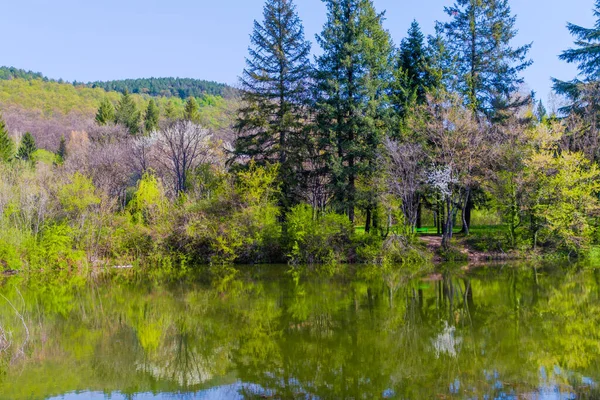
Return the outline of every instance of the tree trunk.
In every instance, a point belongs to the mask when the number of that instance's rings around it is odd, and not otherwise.
[[[366,216],[365,229],[365,233],[369,233],[371,229],[372,217],[372,208],[369,206],[366,210]]]
[[[355,178],[354,173],[352,170],[349,177],[348,190],[348,215],[350,222],[354,223],[355,219]],[[351,170],[354,168],[354,158],[350,156],[349,166]]]
[[[473,205],[471,192],[469,188],[467,190],[465,201],[463,205],[462,212],[462,228],[461,233],[462,233],[468,236],[470,229],[470,221],[471,209]]]

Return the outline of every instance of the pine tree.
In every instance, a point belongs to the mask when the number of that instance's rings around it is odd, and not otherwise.
[[[404,119],[409,111],[417,104],[423,104],[426,100],[426,95],[437,82],[433,71],[434,63],[428,61],[428,48],[425,42],[425,38],[417,22],[413,21],[406,37],[402,41],[396,56],[394,75],[389,97],[393,112],[391,116],[391,132],[393,137],[400,137]]]
[[[568,97],[574,100],[580,97],[580,92],[583,86],[587,83],[600,81],[600,0],[596,0],[593,13],[597,19],[595,26],[592,28],[587,28],[571,23],[567,23],[567,29],[576,39],[575,43],[576,47],[566,50],[558,57],[565,62],[577,64],[578,71],[581,79],[577,78],[571,81],[562,81],[557,79],[553,79],[555,91]]]
[[[16,156],[19,159],[25,161],[33,161],[33,155],[37,149],[34,137],[28,132],[26,132],[23,137]]]
[[[175,121],[179,117],[176,109],[171,99],[169,99],[165,107],[164,113],[166,120],[170,122]]]
[[[0,116],[0,162],[7,162],[11,161],[14,156],[15,146],[13,141],[9,135],[9,133],[5,123],[1,115]]]
[[[317,124],[323,140],[324,152],[328,157],[328,164],[337,208],[346,212],[350,220],[354,222],[357,203],[357,181],[361,180],[368,185],[371,178],[375,175],[377,151],[386,126],[383,115],[387,107],[385,94],[391,80],[392,68],[392,47],[389,33],[382,28],[383,14],[377,14],[371,0],[326,0],[328,19],[322,33],[317,39],[324,52],[318,57],[316,78],[318,94],[317,103]],[[370,227],[371,212],[373,208],[374,190],[369,190],[365,206],[367,218],[366,229]]]
[[[427,66],[425,39],[423,34],[417,21],[413,21],[409,30],[406,38],[402,40],[399,51],[398,58],[398,68],[405,72],[411,92],[415,93],[416,101],[420,104],[424,103],[428,89],[431,83]]]
[[[305,40],[303,26],[297,14],[293,0],[267,0],[264,7],[262,23],[255,21],[249,52],[241,81],[244,104],[236,124],[237,135],[234,154],[238,158],[252,157],[258,164],[279,163],[282,186],[281,204],[285,209],[295,202],[294,193],[298,184],[297,178],[302,168],[304,140],[302,138],[302,127],[306,113],[305,100],[310,72],[310,43]]]
[[[145,131],[146,133],[150,133],[158,129],[160,114],[159,108],[158,107],[153,99],[150,99],[146,110],[144,123]]]
[[[125,90],[116,108],[115,115],[115,122],[124,126],[125,126],[130,134],[135,135],[140,132],[141,114],[128,90]]]
[[[482,112],[491,117],[495,110],[493,104],[507,104],[510,108],[524,104],[527,100],[516,103],[510,100],[524,79],[518,74],[531,64],[527,57],[531,44],[514,48],[510,45],[518,33],[515,27],[516,17],[512,15],[508,0],[457,0],[453,6],[445,8],[445,12],[451,17],[451,21],[442,25],[446,39],[446,43],[455,63],[453,76],[451,78],[451,86],[463,96],[465,103],[473,110]]]
[[[186,102],[184,109],[183,119],[189,121],[196,123],[200,123],[200,109],[198,103],[194,97],[189,97]]]
[[[115,120],[115,109],[111,101],[106,97],[101,103],[99,108],[96,114],[95,120],[97,124],[101,125],[105,125],[109,123],[113,123]]]
[[[539,122],[541,122],[548,118],[547,110],[546,109],[541,99],[537,102],[537,105],[535,111],[535,115],[537,118]]]
[[[62,135],[60,140],[59,145],[57,152],[57,154],[59,157],[61,162],[65,161],[67,156],[67,151],[66,140],[64,135]]]

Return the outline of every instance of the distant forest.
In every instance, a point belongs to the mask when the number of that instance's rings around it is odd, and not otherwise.
[[[40,79],[44,81],[49,81],[49,79],[42,74],[38,72],[28,71],[22,69],[18,69],[13,67],[8,67],[2,66],[0,69],[0,80],[25,79],[25,80]]]
[[[209,81],[186,78],[143,78],[141,79],[131,79],[101,82],[95,82],[87,84],[87,86],[104,88],[107,91],[113,91],[124,92],[126,88],[130,93],[147,94],[154,96],[177,97],[184,99],[191,97],[201,97],[207,94],[230,98],[234,91],[234,89],[225,84]]]
[[[75,81],[71,83],[77,86],[81,85],[94,88],[101,88],[107,91],[112,91],[123,92],[127,89],[130,93],[143,94],[154,96],[177,97],[184,99],[190,97],[202,97],[206,95],[214,95],[227,98],[232,97],[235,93],[235,89],[225,84],[210,81],[187,78],[170,78],[146,78],[84,83]],[[39,79],[45,81],[51,81],[63,83],[62,79],[57,80],[49,78],[38,72],[28,71],[12,67],[0,67],[0,80],[22,79],[29,80]]]

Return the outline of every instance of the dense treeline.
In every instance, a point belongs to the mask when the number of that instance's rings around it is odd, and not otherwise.
[[[520,255],[555,251],[569,256],[586,254],[599,240],[598,95],[598,58],[594,51],[600,33],[572,25],[568,27],[578,38],[577,49],[566,51],[562,58],[579,64],[583,79],[555,85],[569,96],[570,106],[549,114],[531,93],[523,92],[521,72],[530,65],[528,45],[514,46],[518,38],[508,0],[481,2],[461,0],[446,8],[447,22],[437,24],[436,33],[426,38],[415,21],[404,40],[396,47],[384,25],[384,17],[370,0],[326,0],[327,20],[317,42],[322,50],[312,63],[309,43],[292,0],[266,0],[263,22],[255,22],[247,63],[241,78],[241,99],[233,126],[235,137],[224,135],[206,120],[206,103],[223,98],[137,98],[126,90],[117,97],[105,95],[96,111],[94,123],[84,130],[64,135],[55,145],[56,156],[35,150],[30,138],[0,137],[3,173],[2,230],[0,260],[15,268],[25,265],[76,265],[83,260],[99,263],[114,259],[125,261],[176,255],[179,261],[216,264],[268,262],[313,263],[374,262],[387,266],[427,259],[416,232],[428,225],[442,237],[441,246],[446,257],[462,256],[454,249],[457,230],[476,249]],[[473,213],[479,209],[502,221],[498,229],[472,235]],[[220,268],[214,274],[236,274],[232,269]],[[25,158],[18,148],[32,149]]]
[[[0,80],[4,80],[21,79],[30,80],[39,79],[45,81],[50,80],[42,74],[38,72],[28,71],[22,69],[18,69],[13,67],[8,67],[2,66],[0,69]]]
[[[209,95],[225,97],[231,97],[235,95],[235,90],[231,87],[225,84],[210,81],[186,78],[170,78],[155,78],[133,79],[97,82],[88,83],[86,86],[103,88],[107,91],[113,91],[122,92],[127,91],[138,94],[147,94],[153,96],[176,97],[183,99],[190,97],[202,97],[205,95]]]
[[[211,81],[187,78],[178,78],[168,77],[166,78],[146,78],[91,82],[87,83],[72,81],[73,86],[84,86],[94,88],[101,88],[107,91],[123,92],[127,90],[132,93],[141,94],[146,94],[151,96],[178,97],[185,100],[189,97],[202,97],[206,95],[214,96],[227,97],[227,98],[236,96],[236,92],[234,88],[225,84]],[[24,79],[29,81],[34,80],[40,80],[46,82],[52,82],[65,83],[64,79],[51,79],[38,72],[29,71],[12,67],[0,66],[0,80]]]

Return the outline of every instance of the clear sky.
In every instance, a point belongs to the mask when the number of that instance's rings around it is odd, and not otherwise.
[[[3,39],[0,48],[0,64],[41,72],[52,78],[82,81],[107,80],[126,78],[170,76],[199,78],[235,84],[243,68],[253,21],[262,17],[263,0],[27,0],[13,1],[3,0],[0,5],[1,20],[0,35]],[[568,80],[575,76],[577,69],[558,60],[557,55],[573,43],[565,27],[567,21],[591,27],[595,21],[592,12],[594,0],[511,0],[511,7],[518,16],[519,44],[534,42],[531,54],[534,64],[524,74],[528,86],[537,92],[540,98],[547,99],[550,89],[550,76]],[[385,28],[390,31],[395,43],[400,43],[413,18],[420,23],[425,33],[432,33],[435,20],[446,20],[443,8],[454,0],[373,0],[378,11],[387,10]],[[305,25],[307,37],[314,42],[314,35],[320,32],[326,17],[322,0],[296,0],[299,14]]]

